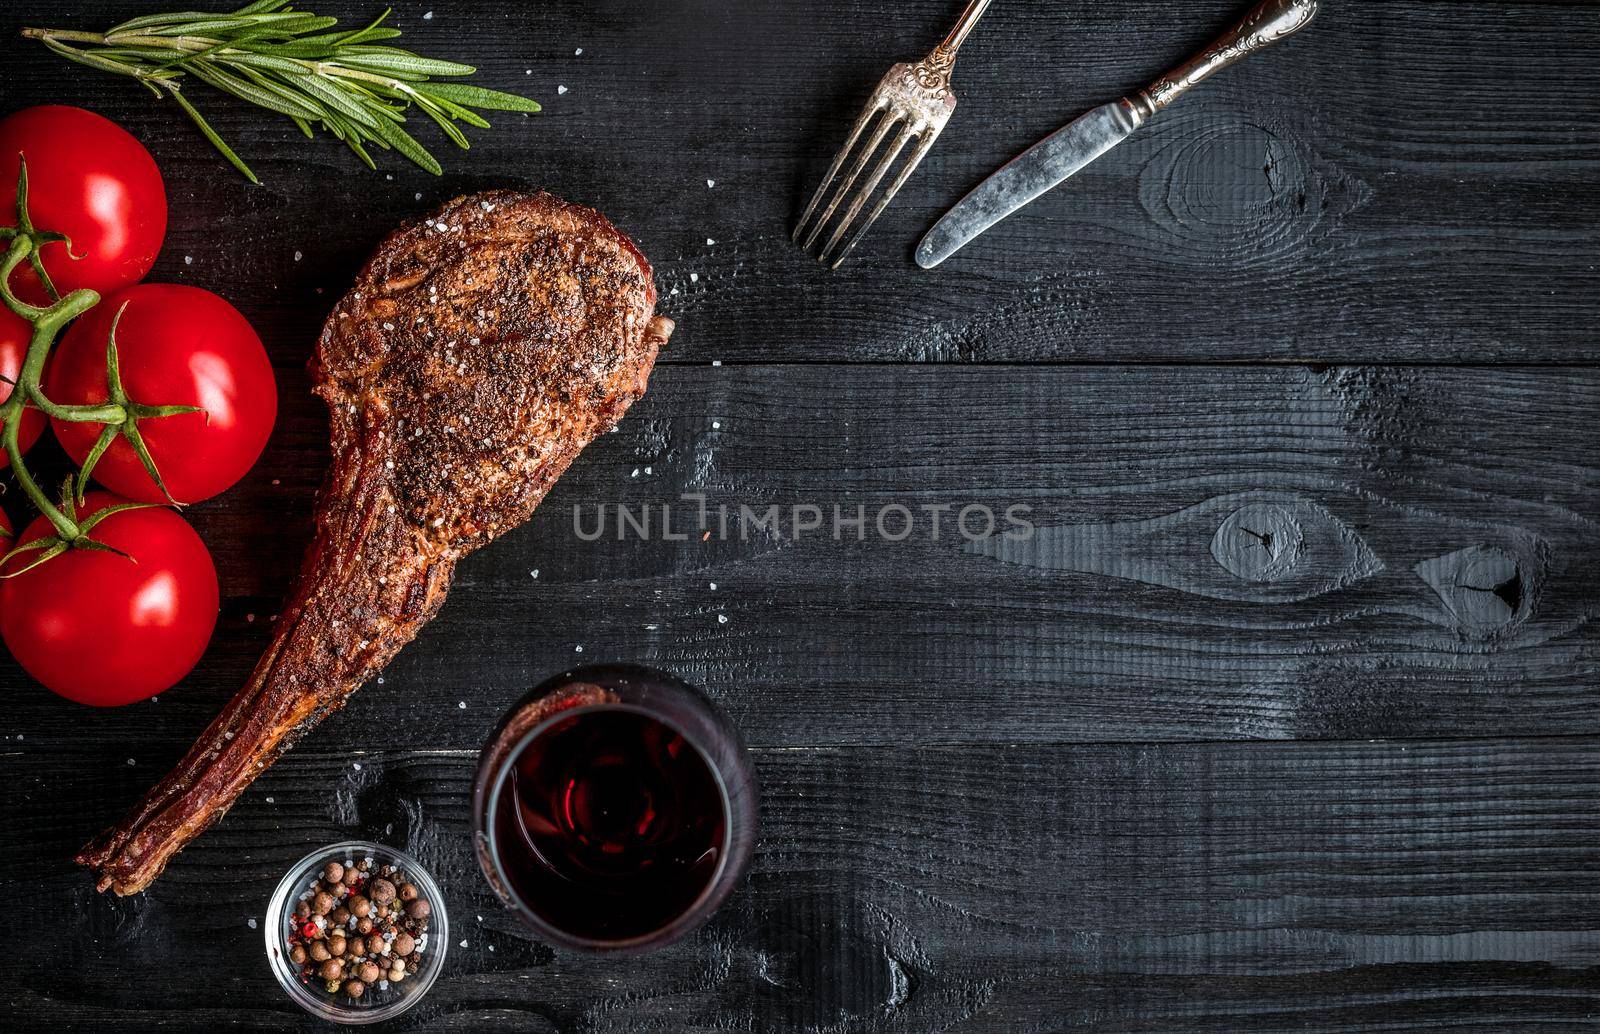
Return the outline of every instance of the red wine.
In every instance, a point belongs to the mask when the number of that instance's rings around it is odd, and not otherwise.
[[[581,937],[604,940],[625,940],[655,932],[688,910],[714,878],[724,848],[726,824],[723,796],[704,756],[677,731],[647,715],[617,706],[581,710],[557,721],[522,749],[495,810],[496,848],[500,867],[526,905],[556,928]]]

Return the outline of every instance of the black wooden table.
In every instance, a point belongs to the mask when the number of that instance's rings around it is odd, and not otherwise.
[[[1600,3],[1333,0],[1306,34],[1206,86],[1081,176],[931,274],[910,264],[911,245],[939,212],[1007,156],[1087,107],[1141,84],[1226,24],[1240,0],[1001,0],[966,47],[956,78],[962,105],[936,150],[852,262],[830,275],[794,249],[786,232],[885,65],[926,52],[956,13],[955,1],[399,3],[396,18],[418,50],[479,65],[483,83],[540,97],[544,114],[503,116],[437,179],[396,161],[371,175],[332,142],[299,143],[293,126],[209,96],[206,110],[266,182],[257,189],[232,173],[175,110],[16,39],[23,23],[99,29],[150,4],[19,0],[0,10],[0,111],[47,101],[94,107],[140,135],[166,174],[173,222],[155,278],[205,286],[236,302],[262,332],[278,370],[283,404],[272,446],[240,488],[191,512],[217,557],[225,600],[216,640],[192,677],[154,702],[98,713],[55,699],[5,660],[0,854],[8,941],[0,1020],[7,1029],[160,1030],[311,1027],[271,979],[254,925],[285,866],[316,844],[361,835],[409,847],[441,878],[458,936],[439,984],[395,1029],[572,1031],[1569,1030],[1600,1011],[1600,693],[1595,597],[1600,493]],[[679,324],[645,400],[563,478],[531,524],[464,564],[447,610],[387,672],[271,771],[144,896],[101,898],[67,857],[162,774],[248,673],[303,547],[327,446],[303,365],[325,311],[384,232],[456,194],[497,185],[538,186],[604,210],[656,262],[662,310]],[[646,661],[703,685],[745,732],[763,783],[762,840],[746,886],[688,942],[642,959],[594,959],[536,944],[493,901],[468,852],[466,791],[477,748],[501,710],[543,676],[585,659]],[[658,507],[688,493],[736,508],[818,506],[825,530],[584,542],[573,522],[614,504]],[[965,506],[1028,507],[1034,538],[969,543],[953,523]],[[920,517],[902,542],[825,523],[898,504]],[[377,5],[317,0],[313,8],[360,20]]]

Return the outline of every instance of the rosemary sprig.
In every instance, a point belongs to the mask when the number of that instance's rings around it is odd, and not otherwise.
[[[442,172],[438,160],[402,126],[413,107],[430,117],[459,148],[469,143],[456,121],[484,129],[490,124],[472,109],[538,112],[539,103],[513,94],[462,83],[434,81],[435,77],[462,77],[475,73],[473,66],[428,58],[378,42],[400,36],[400,31],[384,25],[389,9],[361,30],[333,31],[338,19],[295,11],[286,0],[258,0],[230,13],[183,12],[136,17],[101,33],[24,27],[22,35],[81,65],[137,79],[158,98],[171,97],[226,159],[255,184],[260,179],[218,134],[184,94],[185,80],[195,80],[292,119],[308,138],[316,124],[346,143],[369,168],[377,168],[367,148],[393,149],[436,176]]]

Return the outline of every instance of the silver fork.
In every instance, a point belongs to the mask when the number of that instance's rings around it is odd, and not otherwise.
[[[815,257],[836,269],[873,224],[930,149],[955,109],[956,99],[949,84],[956,53],[993,0],[970,0],[956,27],[926,58],[914,64],[894,64],[877,86],[794,230],[793,237],[809,252],[894,126],[901,127]],[[910,155],[842,248],[837,248],[901,152],[914,138],[917,142]],[[866,144],[860,149],[826,205],[822,206],[852,151],[869,126],[875,126]],[[811,219],[821,206],[821,214],[813,223]]]

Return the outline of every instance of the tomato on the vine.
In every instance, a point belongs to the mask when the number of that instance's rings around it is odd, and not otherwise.
[[[24,362],[32,334],[32,325],[0,303],[0,378],[0,404],[9,398]],[[45,422],[42,413],[31,407],[23,411],[18,432],[20,450],[25,453],[39,437]],[[0,447],[0,469],[10,464],[9,455]]]
[[[128,555],[74,547],[0,584],[0,636],[22,667],[52,691],[73,701],[98,706],[119,706],[155,695],[183,679],[199,660],[211,636],[218,615],[219,589],[212,558],[197,533],[173,509],[150,507],[113,513],[94,526],[89,537]],[[104,492],[91,492],[77,512],[81,519],[124,501]],[[22,544],[53,533],[52,525],[41,515],[16,540]],[[7,572],[20,569],[33,558],[24,553],[7,562]]]
[[[224,299],[200,288],[168,284],[138,284],[108,297],[74,324],[54,351],[45,384],[46,396],[59,405],[102,403],[109,397],[106,370],[107,339],[120,309],[116,340],[122,384],[129,399],[140,405],[196,405],[205,411],[139,420],[136,426],[173,500],[192,504],[218,494],[237,482],[254,464],[268,440],[275,420],[277,400],[273,371],[261,341],[244,317]],[[165,499],[128,440],[119,435],[93,468],[92,477],[114,492],[138,501],[159,502]],[[100,435],[101,425],[51,420],[55,435],[80,467]]]
[[[40,252],[42,264],[60,294],[87,287],[103,294],[141,280],[151,269],[166,233],[168,209],[163,180],[153,158],[138,140],[121,127],[95,113],[69,106],[48,105],[23,109],[0,121],[0,224],[19,226],[16,199],[20,152],[26,158],[29,186],[28,212],[35,230],[65,233],[71,245],[57,241],[44,244]],[[23,300],[42,306],[50,301],[32,266],[26,263],[15,272],[12,287]]]

